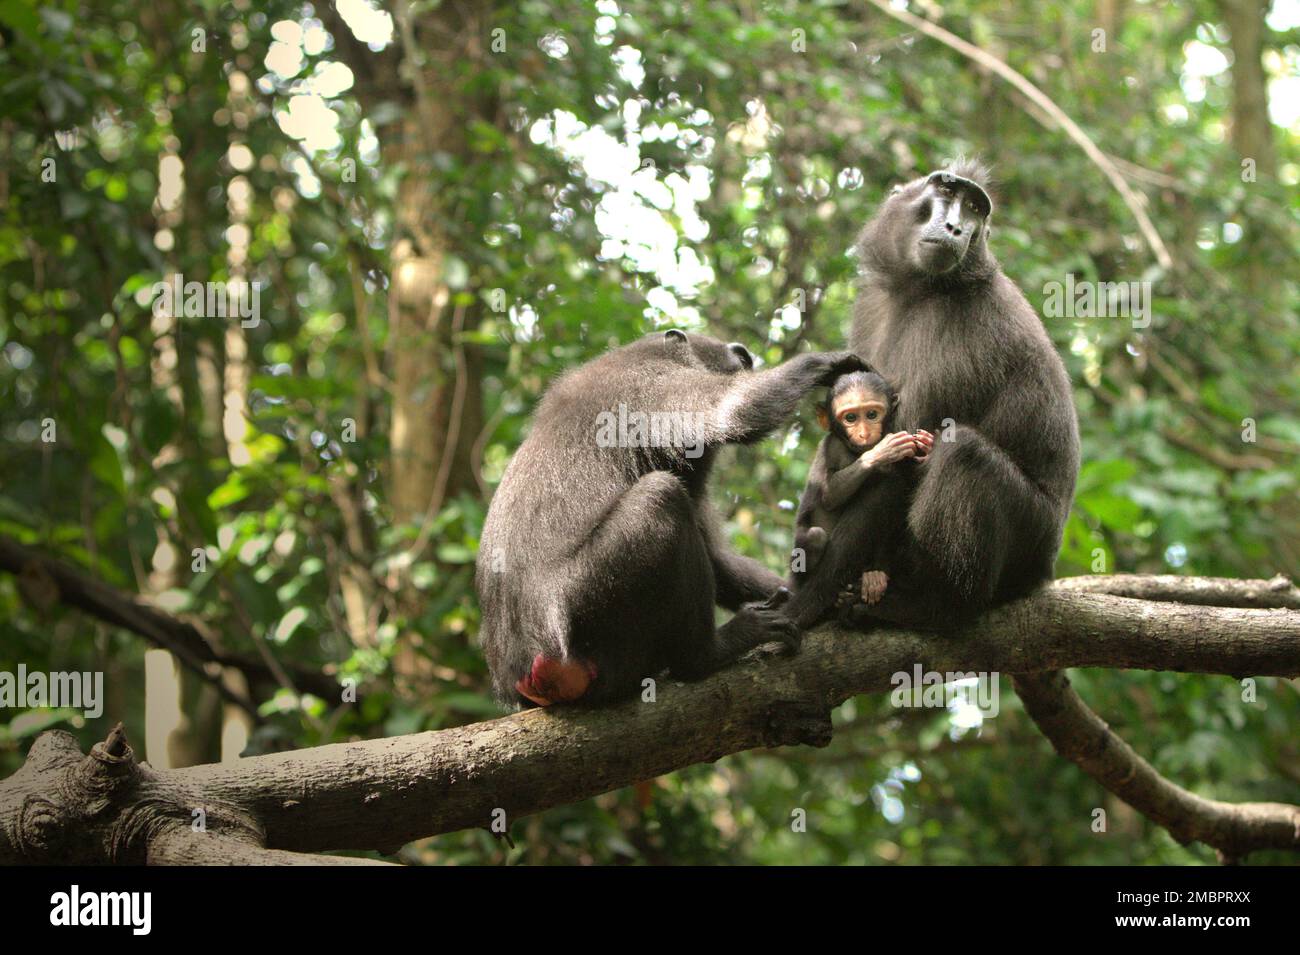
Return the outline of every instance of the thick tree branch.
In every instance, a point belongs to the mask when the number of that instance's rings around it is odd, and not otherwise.
[[[1264,848],[1300,849],[1300,808],[1278,803],[1231,804],[1200,797],[1165,779],[1110,728],[1075,692],[1063,672],[1016,675],[1013,682],[1028,712],[1059,754],[1074,762],[1097,782],[1156,823],[1164,826],[1182,845],[1197,840],[1215,848],[1226,861],[1235,861],[1248,852]],[[1269,580],[1239,580],[1169,575],[1104,575],[1067,578],[1055,582],[1055,589],[1206,606],[1300,609],[1300,588],[1281,574]]]
[[[937,636],[894,631],[854,634],[825,630],[809,634],[800,653],[792,657],[760,654],[697,684],[661,683],[656,702],[633,701],[600,710],[573,707],[531,711],[455,729],[251,757],[238,762],[148,773],[152,803],[173,803],[167,818],[186,818],[195,805],[221,808],[230,825],[258,847],[311,853],[333,849],[392,849],[417,838],[469,827],[491,827],[498,809],[510,824],[520,817],[743,750],[801,743],[824,746],[831,737],[830,710],[851,695],[888,690],[895,674],[912,671],[1034,673],[1076,666],[1158,669],[1205,673],[1293,676],[1300,672],[1300,611],[1189,606],[1086,592],[1064,581],[991,613],[959,635]],[[60,734],[46,734],[21,772],[0,784],[0,862],[65,861],[52,834],[78,825],[78,807],[60,802],[67,765],[32,769],[38,749]],[[1267,601],[1282,589],[1270,581],[1207,584],[1233,591],[1240,602]],[[185,845],[186,829],[173,827],[163,854],[168,860],[201,858],[202,849]],[[122,854],[106,851],[120,845],[140,846],[140,839],[106,836],[75,843],[100,847],[102,861],[120,861]],[[32,839],[24,814],[33,799],[52,807],[43,814],[45,837]],[[130,799],[97,823],[109,830],[129,818]],[[1156,588],[1150,578],[1126,586]]]
[[[1062,672],[1018,675],[1014,678],[1015,688],[1032,718],[1060,755],[1070,760],[1100,784],[1153,821],[1166,828],[1181,845],[1198,840],[1218,850],[1223,861],[1234,862],[1250,852],[1266,848],[1300,850],[1300,807],[1278,803],[1227,803],[1200,797],[1164,778],[1082,701]]]
[[[42,859],[67,863],[251,865],[350,864],[386,864],[367,859],[312,856],[263,848],[264,834],[256,820],[238,806],[210,799],[182,777],[166,777],[137,762],[119,722],[104,742],[96,744],[84,758],[70,734],[59,731],[43,734],[33,746],[26,763],[0,790],[0,858]],[[44,782],[44,789],[28,791],[32,781]]]

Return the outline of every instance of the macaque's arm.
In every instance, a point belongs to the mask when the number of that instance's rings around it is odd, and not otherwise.
[[[822,502],[827,480],[826,446],[829,438],[824,438],[818,445],[800,501],[796,518],[796,528],[812,527],[814,511]]]
[[[916,452],[916,438],[908,432],[896,432],[885,436],[874,448],[864,452],[846,466],[828,475],[821,501],[822,506],[829,510],[836,511],[844,507],[863,485],[869,476],[877,474],[882,465],[914,456]]]
[[[855,459],[847,466],[828,476],[821,502],[822,506],[831,511],[837,511],[844,507],[863,485],[869,475],[873,474],[876,470],[868,459],[870,452],[864,452],[861,456]]]

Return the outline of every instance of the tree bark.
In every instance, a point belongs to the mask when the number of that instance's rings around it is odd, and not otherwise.
[[[491,102],[465,93],[462,77],[482,70],[490,9],[462,0],[417,9],[404,0],[398,0],[393,13],[402,61],[398,74],[407,81],[407,107],[400,122],[379,129],[384,164],[406,168],[395,209],[398,240],[392,251],[389,345],[394,385],[390,439],[390,497],[396,518],[407,522],[425,518],[461,490],[477,490],[469,449],[482,422],[478,355],[453,340],[455,333],[473,325],[462,313],[461,329],[452,329],[447,259],[457,248],[444,224],[457,218],[457,205],[447,178],[435,166],[441,160],[472,170],[476,161],[469,148],[466,134],[475,122],[496,122]],[[440,38],[436,45],[420,41],[428,35]],[[455,361],[452,355],[455,348],[463,349]],[[358,97],[369,98],[359,87]]]

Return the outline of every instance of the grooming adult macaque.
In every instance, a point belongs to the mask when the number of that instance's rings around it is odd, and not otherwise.
[[[912,433],[892,430],[898,396],[886,380],[873,371],[843,375],[832,384],[817,412],[818,421],[827,432],[814,457],[796,518],[795,548],[791,560],[791,587],[797,591],[813,575],[826,575],[827,580],[860,589],[860,600],[872,604],[884,594],[905,521],[908,499],[916,474],[904,462],[923,462],[934,440],[928,432]],[[828,537],[848,510],[853,510],[853,526],[858,529],[857,547],[838,549],[829,563],[822,560]],[[822,612],[830,609],[833,586],[826,586]]]
[[[613,350],[559,378],[548,390],[535,413],[530,433],[510,463],[490,505],[480,544],[476,578],[482,613],[481,635],[496,694],[503,702],[540,706],[577,700],[597,702],[628,696],[666,669],[682,679],[708,675],[757,645],[776,641],[796,650],[801,635],[779,607],[788,594],[777,574],[724,546],[706,495],[713,455],[722,444],[755,442],[791,418],[805,394],[866,365],[853,353],[803,354],[775,368],[754,372],[752,356],[743,346],[671,329]],[[727,623],[715,629],[714,603],[737,612]]]
[[[1079,441],[1069,378],[1039,319],[1017,287],[1005,277],[986,244],[992,203],[983,185],[987,172],[975,163],[962,162],[894,190],[857,241],[863,272],[849,344],[886,378],[905,383],[897,412],[899,429],[932,431],[937,437],[909,505],[900,558],[905,569],[875,605],[858,607],[863,619],[929,629],[962,625],[990,606],[1026,594],[1051,577],[1072,500],[1079,463]],[[805,627],[816,620],[817,598],[806,585],[785,608]],[[823,562],[837,549],[860,546],[842,521],[828,537]]]

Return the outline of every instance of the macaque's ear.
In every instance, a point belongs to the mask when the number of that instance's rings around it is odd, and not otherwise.
[[[901,392],[895,392],[890,406],[891,410],[896,410],[901,402]]]
[[[825,407],[819,404],[816,409],[816,414],[819,425],[824,430],[829,430],[830,426],[829,416]]]

